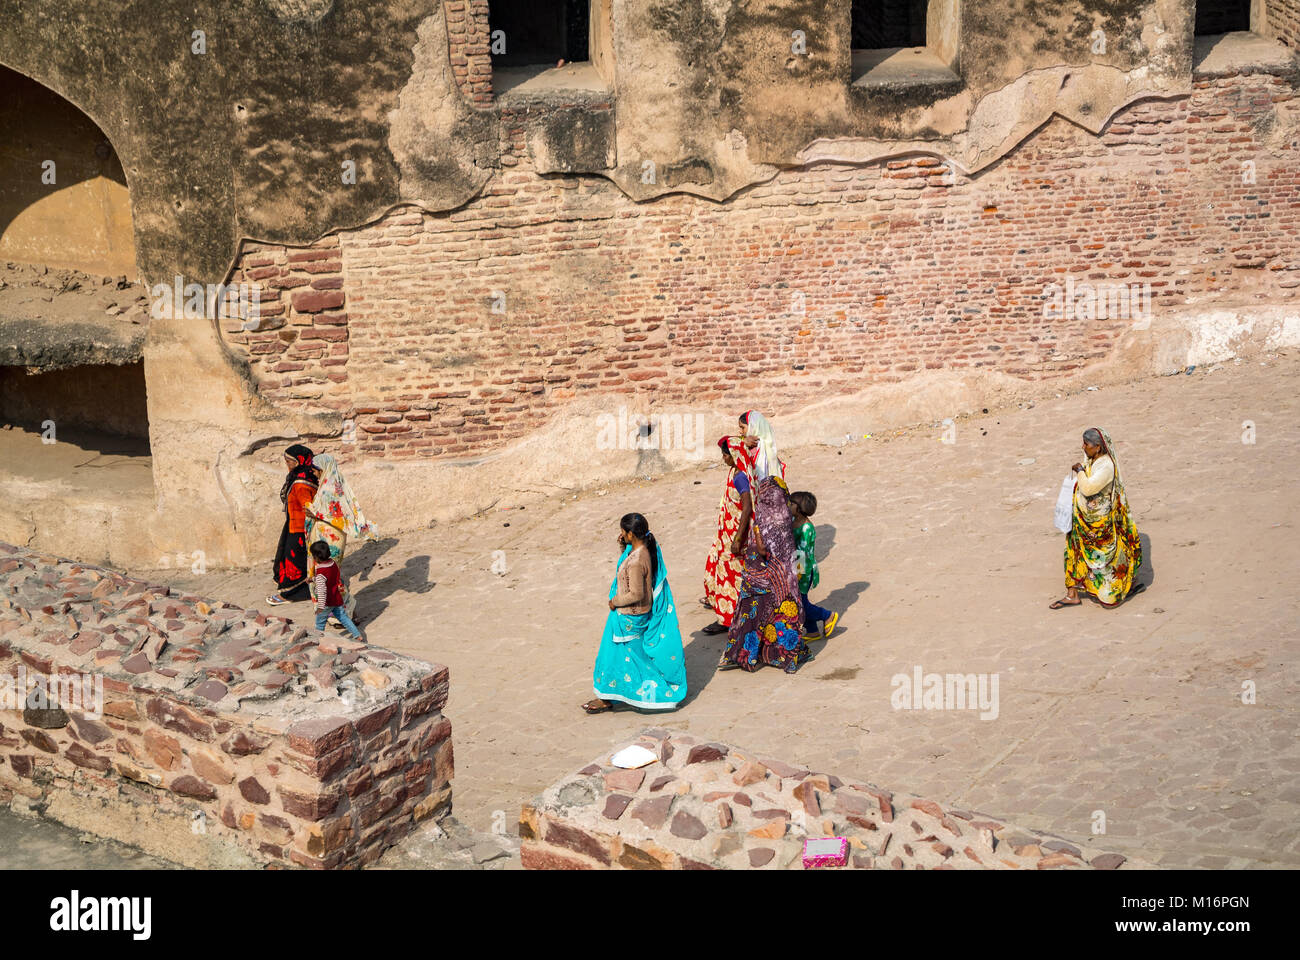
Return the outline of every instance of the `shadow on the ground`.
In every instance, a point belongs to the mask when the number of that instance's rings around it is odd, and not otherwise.
[[[834,546],[836,535],[836,528],[828,523],[821,525],[815,525],[816,539],[816,559],[819,563],[825,560]]]
[[[845,619],[845,614],[858,598],[871,585],[866,581],[855,581],[833,591],[824,599],[820,601],[810,596],[810,601],[840,615],[841,620]],[[825,649],[830,649],[830,640],[834,639],[834,634],[831,638],[809,641],[809,647],[815,658],[820,659]],[[857,667],[845,675],[838,670],[825,679],[849,679],[857,673]]]
[[[397,538],[389,537],[381,540],[364,542],[359,548],[347,555],[344,561],[344,571],[349,580],[369,581],[371,573],[379,560],[399,543]]]
[[[1139,585],[1144,589],[1149,589],[1155,581],[1155,575],[1152,555],[1152,543],[1148,534],[1138,533],[1142,552],[1142,563],[1135,576],[1135,585]]]
[[[684,649],[688,688],[687,695],[678,709],[688,704],[698,697],[702,691],[712,679],[718,668],[718,661],[726,647],[728,640],[728,633],[709,635],[701,630],[694,631]]]
[[[813,603],[839,613],[842,619],[848,610],[854,604],[864,591],[870,587],[870,583],[866,581],[856,581],[844,585],[833,591],[821,600],[810,597]]]
[[[409,557],[403,566],[356,593],[356,619],[371,622],[384,612],[388,605],[387,598],[398,592],[418,594],[426,593],[435,587],[436,583],[429,580],[430,556]]]
[[[688,694],[681,706],[688,704],[698,696],[712,679],[718,668],[718,661],[727,646],[728,634],[707,635],[701,629],[693,632],[684,650],[687,670]],[[833,591],[819,604],[843,615],[870,585],[868,581],[855,581]],[[813,653],[818,654],[822,648],[818,647]],[[826,641],[812,641],[819,644]]]

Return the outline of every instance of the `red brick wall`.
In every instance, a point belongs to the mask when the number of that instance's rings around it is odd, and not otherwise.
[[[488,0],[445,0],[444,7],[447,23],[452,67],[458,85],[464,95],[474,103],[485,104],[492,102],[492,80],[491,59],[489,51]]]
[[[479,199],[454,212],[433,215],[407,209],[339,239],[347,294],[344,350],[331,403],[351,392],[362,453],[396,458],[476,456],[545,423],[576,396],[608,395],[611,410],[621,403],[719,408],[758,406],[779,415],[818,399],[904,379],[920,370],[992,370],[1032,380],[1060,377],[1108,355],[1130,320],[1045,320],[1040,297],[1045,285],[1066,279],[1152,284],[1155,314],[1187,305],[1294,302],[1300,278],[1300,156],[1283,161],[1257,140],[1256,121],[1294,92],[1278,77],[1255,75],[1197,82],[1189,99],[1144,102],[1121,113],[1100,137],[1057,118],[974,179],[946,177],[937,159],[923,157],[859,166],[826,163],[788,171],[719,205],[680,194],[637,205],[601,177],[538,177],[531,172],[520,129],[505,118],[505,166]],[[267,374],[266,389],[279,400],[323,358],[303,360],[303,334]],[[1256,184],[1242,182],[1245,160],[1256,163]],[[492,311],[496,291],[506,294],[504,314]],[[802,295],[806,313],[793,313],[796,293]],[[306,363],[302,370],[275,370],[284,363]],[[275,281],[296,275],[288,262]]]
[[[237,316],[222,319],[223,337],[246,357],[263,395],[274,401],[316,412],[324,410],[346,411],[352,404],[347,388],[348,332],[343,276],[338,237],[328,237],[308,249],[256,243],[245,244],[230,283],[256,285],[260,290],[260,324],[255,330],[244,330],[244,321]]]
[[[1283,43],[1294,49],[1300,49],[1300,0],[1267,0],[1267,14],[1266,19],[1270,33]]]

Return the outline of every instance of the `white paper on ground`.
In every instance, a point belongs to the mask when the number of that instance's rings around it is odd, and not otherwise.
[[[804,854],[809,857],[826,856],[834,856],[841,853],[842,841],[838,838],[807,838],[805,842]]]
[[[642,746],[634,744],[625,748],[617,753],[610,759],[613,766],[628,769],[635,769],[657,761],[657,755]]]

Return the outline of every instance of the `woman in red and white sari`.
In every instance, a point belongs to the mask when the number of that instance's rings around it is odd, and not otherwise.
[[[732,553],[730,547],[739,528],[743,498],[735,483],[737,474],[745,474],[747,450],[741,437],[723,437],[718,442],[724,463],[730,468],[719,507],[717,533],[706,560],[704,584],[705,603],[717,613],[717,621],[703,629],[706,634],[726,633],[731,624],[738,598],[737,581],[742,569],[741,559]]]
[[[749,484],[742,479],[743,491],[737,487],[736,478],[754,472],[756,452],[762,451],[758,439],[749,428],[750,415],[755,413],[755,421],[766,423],[755,411],[748,411],[738,419],[743,436],[722,438],[717,442],[729,470],[719,508],[717,533],[706,562],[705,577],[705,605],[711,607],[717,615],[717,621],[703,629],[704,633],[713,635],[727,632],[732,622],[738,598],[738,580],[743,568],[743,560],[730,549],[738,531]],[[784,480],[786,465],[777,456],[780,475]]]

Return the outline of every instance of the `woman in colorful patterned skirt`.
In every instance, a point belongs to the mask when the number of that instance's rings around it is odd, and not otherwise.
[[[273,572],[279,590],[267,598],[267,604],[274,605],[310,599],[309,582],[309,563],[305,535],[306,515],[316,494],[319,481],[319,472],[313,463],[314,452],[303,444],[294,444],[287,448],[284,458],[289,471],[280,491],[280,498],[285,511],[285,520],[276,551]]]
[[[645,710],[670,710],[678,706],[688,693],[683,643],[663,557],[645,518],[640,513],[630,513],[621,518],[618,542],[622,551],[609,593],[609,612],[593,671],[594,699],[581,705],[588,714],[607,712],[616,700]]]
[[[1117,606],[1130,592],[1142,559],[1141,543],[1130,514],[1122,476],[1111,439],[1105,431],[1093,427],[1083,434],[1083,448],[1087,464],[1075,463],[1072,468],[1076,475],[1072,526],[1066,537],[1064,560],[1067,595],[1049,605],[1053,609],[1081,604],[1079,591],[1083,590],[1105,606]]]
[[[742,568],[741,560],[731,551],[731,544],[738,530],[744,500],[748,497],[738,489],[736,483],[738,477],[745,484],[745,459],[747,452],[741,437],[723,437],[718,442],[724,463],[730,467],[719,508],[717,534],[706,561],[704,586],[706,603],[717,615],[718,620],[702,629],[705,634],[726,633],[732,622],[738,597],[737,584]]]
[[[781,467],[770,425],[758,411],[747,413],[746,441],[751,450],[748,460],[751,469],[743,485],[750,488],[752,508],[743,508],[738,530],[730,549],[743,559],[737,607],[729,633],[728,645],[718,665],[722,669],[740,667],[750,672],[767,663],[792,673],[812,656],[802,637],[803,615],[794,560],[796,546],[788,489],[782,476],[772,473]]]

